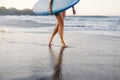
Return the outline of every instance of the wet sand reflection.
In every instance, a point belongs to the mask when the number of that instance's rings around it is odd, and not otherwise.
[[[62,80],[62,65],[63,51],[66,49],[62,47],[61,47],[58,55],[55,54],[57,54],[50,45],[49,49],[51,57],[51,61],[53,62],[51,62],[53,65],[53,71],[52,80]]]

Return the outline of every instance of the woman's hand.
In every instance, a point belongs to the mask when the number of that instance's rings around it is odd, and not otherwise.
[[[52,0],[49,0],[49,6],[48,11],[51,16],[52,14]]]
[[[74,5],[72,8],[74,16],[76,13],[76,9],[75,11]]]
[[[51,16],[52,14],[52,10],[50,6],[49,5],[48,11]]]

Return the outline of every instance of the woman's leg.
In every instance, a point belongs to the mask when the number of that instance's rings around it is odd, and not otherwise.
[[[60,26],[59,24],[61,24],[62,25],[62,27],[64,26],[64,18],[66,13],[65,11],[55,15],[58,22],[58,23],[56,24],[56,27],[54,29],[50,38],[50,41],[49,41],[49,47],[51,45],[51,43],[55,35],[56,35],[56,33],[57,33]],[[63,28],[62,29],[60,28],[60,30],[59,30],[59,35],[62,36],[62,37],[60,37],[61,41],[63,47],[66,47],[64,40],[63,40],[63,31],[62,32]],[[57,18],[60,18],[56,16],[59,16],[62,18],[59,22]],[[62,23],[60,21],[62,21]],[[60,22],[60,23],[59,23]]]
[[[50,38],[49,45],[50,46],[52,41],[54,37],[58,31],[59,24],[57,23],[54,29]]]
[[[62,12],[61,13],[63,20],[64,20],[66,13],[66,11]]]
[[[55,15],[58,23],[59,24],[58,31],[59,34],[62,47],[66,47],[66,45],[64,41],[63,36],[64,25],[64,21],[62,13],[59,13]]]

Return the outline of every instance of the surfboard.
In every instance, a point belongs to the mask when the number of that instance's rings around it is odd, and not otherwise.
[[[81,0],[53,0],[52,5],[52,14],[56,14],[60,12],[64,11],[70,8],[79,2]],[[33,13],[39,15],[49,15],[48,9],[49,5],[49,0],[40,0],[36,3],[35,4],[33,8]]]

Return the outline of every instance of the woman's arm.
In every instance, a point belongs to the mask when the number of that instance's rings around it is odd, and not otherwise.
[[[52,1],[54,0],[49,0],[49,6],[48,10],[50,15],[52,15]]]
[[[76,13],[76,9],[75,11],[74,5],[72,8],[74,16]]]

